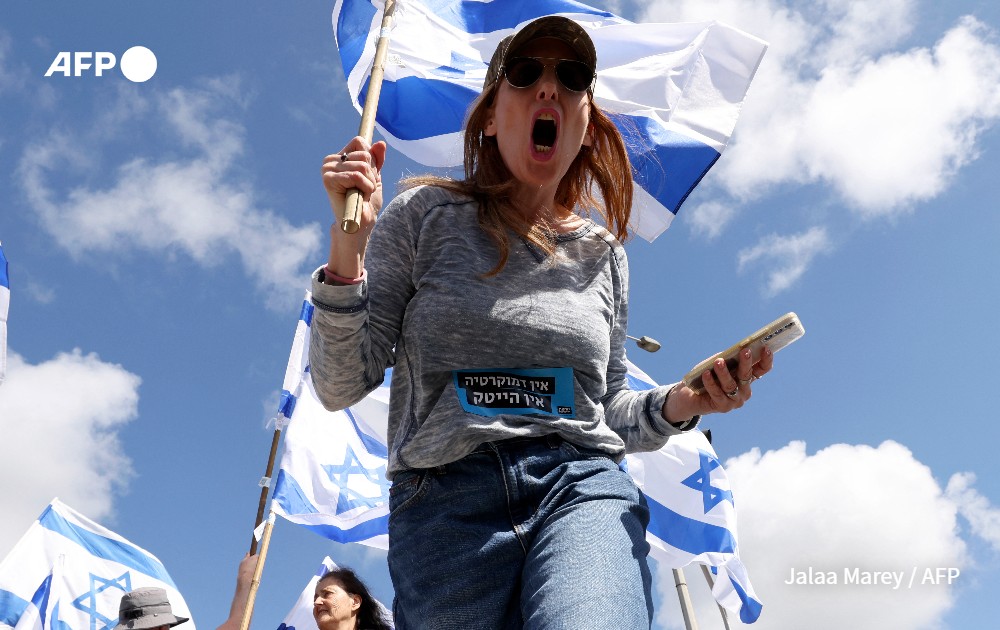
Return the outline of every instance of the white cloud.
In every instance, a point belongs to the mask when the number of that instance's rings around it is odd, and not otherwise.
[[[683,215],[685,221],[691,225],[694,232],[702,234],[709,238],[714,238],[720,235],[724,227],[735,214],[734,204],[728,204],[713,200],[704,202],[694,208],[687,209]]]
[[[934,198],[946,189],[957,170],[977,156],[976,139],[984,128],[995,123],[1000,116],[1000,50],[983,42],[984,26],[967,17],[942,37],[932,50],[922,49],[886,56],[855,66],[830,67],[815,85],[803,113],[801,153],[810,177],[828,182],[863,216],[890,215],[910,208],[913,202]]]
[[[120,366],[101,361],[98,356],[73,350],[36,365],[26,363],[21,356],[13,353],[8,357],[7,377],[0,389],[0,441],[4,446],[0,464],[0,512],[0,557],[4,556],[53,497],[57,496],[96,521],[111,515],[115,495],[124,490],[132,474],[131,461],[122,449],[117,432],[137,415],[139,377]]]
[[[916,5],[916,0],[823,0],[819,2],[794,2],[788,3],[818,29],[816,46],[818,55],[816,61],[805,60],[815,66],[850,64],[859,58],[878,54],[891,49],[913,31]]]
[[[54,290],[50,287],[27,278],[23,283],[23,290],[28,297],[38,303],[43,304],[49,304],[53,302],[56,296]]]
[[[12,45],[12,40],[9,34],[0,28],[0,95],[20,89],[23,85],[22,73],[13,69],[10,61]]]
[[[964,573],[969,561],[957,525],[958,504],[943,493],[928,467],[916,460],[910,451],[896,442],[886,441],[877,447],[838,444],[808,456],[803,442],[793,442],[778,450],[762,453],[756,448],[725,463],[739,511],[740,551],[755,589],[765,606],[755,627],[761,630],[794,628],[872,630],[912,630],[935,627],[955,601],[954,585],[923,583],[926,568],[955,568]],[[721,627],[718,612],[697,566],[685,570],[699,621],[706,620],[706,627]],[[845,570],[902,572],[901,586],[844,584]],[[837,584],[817,585],[787,584],[794,571],[809,570],[835,574]]]
[[[762,259],[773,261],[775,265],[768,273],[766,293],[772,296],[792,286],[805,272],[812,261],[818,254],[831,251],[831,244],[825,228],[813,227],[805,232],[786,236],[772,234],[764,237],[753,247],[741,250],[738,254],[738,268],[741,272],[748,266]]]
[[[773,185],[823,183],[833,189],[855,213],[866,218],[896,215],[944,192],[958,169],[977,157],[977,142],[984,131],[1000,121],[1000,49],[990,28],[971,17],[962,17],[931,46],[894,50],[917,26],[914,0],[827,0],[821,3],[744,0],[662,0],[648,4],[643,21],[723,20],[771,42],[736,129],[732,145],[717,166],[712,180],[733,198],[748,202],[766,195]]]
[[[232,253],[239,255],[245,271],[273,306],[287,306],[289,300],[298,300],[306,284],[306,263],[317,258],[321,233],[316,223],[297,227],[259,203],[252,182],[236,174],[235,161],[245,153],[244,128],[227,113],[240,94],[238,81],[217,79],[197,89],[177,89],[145,99],[122,93],[107,108],[111,113],[100,116],[96,122],[101,141],[57,131],[25,148],[19,168],[20,178],[31,204],[54,239],[75,257],[92,252],[122,252],[140,250],[166,256],[182,253],[204,266],[219,265]],[[190,151],[192,157],[167,159],[150,156],[134,157],[111,168],[93,169],[93,153],[100,151],[101,144],[137,125],[146,130],[163,129],[182,145],[171,152]],[[73,187],[74,176],[85,181]],[[94,174],[103,171],[111,174],[103,178]]]
[[[957,473],[950,478],[946,491],[948,498],[955,502],[961,515],[968,521],[974,534],[988,542],[995,550],[1000,551],[1000,510],[992,506],[987,498],[978,493],[972,486],[976,478],[972,473]]]
[[[15,41],[11,36],[9,32],[0,27],[0,98],[9,98],[13,97],[27,103],[33,110],[50,109],[54,102],[54,92],[51,84],[32,82],[33,71],[20,58],[20,50],[15,51]],[[11,120],[5,120],[6,125],[0,131],[10,133],[17,124],[10,125]]]

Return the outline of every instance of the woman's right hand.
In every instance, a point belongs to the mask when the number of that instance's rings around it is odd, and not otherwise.
[[[368,238],[375,224],[376,216],[382,205],[382,186],[380,172],[386,153],[386,144],[380,141],[370,146],[362,137],[355,137],[338,153],[326,156],[322,166],[322,176],[334,216],[334,221],[331,230],[331,249],[328,269],[337,275],[349,278],[359,277],[363,268],[364,253]],[[348,191],[355,188],[359,190],[364,201],[362,211],[358,219],[360,228],[354,234],[346,234],[340,227],[345,211]]]

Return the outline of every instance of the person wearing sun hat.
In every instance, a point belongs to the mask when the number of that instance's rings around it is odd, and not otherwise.
[[[148,630],[174,627],[188,621],[187,617],[179,617],[174,615],[165,589],[157,587],[142,587],[129,592],[122,596],[120,603],[118,623],[113,630]]]
[[[388,426],[389,536],[388,564],[395,592],[394,617],[397,630],[564,628],[595,630],[650,628],[653,610],[646,530],[650,515],[646,500],[620,464],[626,452],[658,450],[670,436],[694,429],[701,414],[734,410],[750,398],[750,382],[771,369],[769,355],[755,366],[742,355],[736,377],[722,364],[702,375],[707,392],[700,396],[681,382],[644,391],[629,389],[625,353],[628,307],[628,261],[621,242],[627,238],[633,191],[631,167],[622,135],[594,100],[598,53],[584,28],[562,16],[535,19],[498,43],[488,66],[481,95],[472,103],[465,127],[465,177],[460,179],[428,175],[404,179],[401,193],[375,219],[383,200],[381,172],[387,145],[356,138],[323,160],[321,175],[333,213],[328,262],[312,275],[313,318],[309,357],[315,394],[329,411],[354,405],[382,383],[387,367],[393,366]],[[340,230],[348,189],[360,189],[364,201],[358,230],[351,235]]]

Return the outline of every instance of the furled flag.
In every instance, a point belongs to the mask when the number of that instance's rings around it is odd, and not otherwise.
[[[384,383],[359,404],[339,412],[326,412],[314,393],[309,372],[308,354],[313,306],[307,293],[296,330],[284,382],[279,418],[288,423],[281,463],[274,489],[274,511],[283,516],[337,542],[355,542],[387,549],[388,483],[385,477],[387,463],[388,387],[392,375],[387,372]],[[672,438],[661,451],[626,456],[626,468],[646,494],[651,513],[648,535],[653,557],[675,569],[695,562],[716,566],[721,577],[715,580],[713,592],[718,602],[739,615],[744,624],[755,621],[762,610],[738,554],[735,507],[726,474],[705,435],[696,431]],[[655,387],[653,379],[628,362],[630,388],[640,390]]]
[[[742,623],[753,623],[759,617],[762,605],[755,593],[740,557],[737,541],[737,520],[735,506],[727,475],[706,436],[698,430],[671,438],[663,449],[653,452],[626,455],[625,464],[629,473],[646,496],[651,515],[646,534],[653,557],[671,567],[682,567],[696,562],[714,567],[718,574],[713,586],[713,594],[718,603],[738,615]],[[651,389],[657,383],[629,361],[629,383],[633,390]]]
[[[6,369],[7,333],[7,322],[10,298],[8,266],[7,260],[3,252],[2,243],[0,243],[0,385],[4,381]]]
[[[120,599],[123,594],[140,587],[154,586],[166,589],[174,614],[190,618],[187,605],[164,567],[157,558],[118,535],[83,516],[55,498],[0,564],[0,629],[7,628],[47,630],[68,630],[73,629],[110,630],[117,625]],[[179,626],[177,630],[194,630],[194,621],[189,621]]]
[[[49,574],[34,593],[30,601],[19,617],[13,629],[18,630],[43,630],[47,628],[60,628],[64,625],[58,620],[60,616],[57,607],[50,605],[50,600],[60,600],[58,590],[62,582],[65,557],[61,555],[56,561]]]
[[[589,32],[598,52],[598,78],[594,94],[597,104],[611,114],[627,143],[636,183],[632,231],[651,242],[668,227],[684,200],[720,156],[730,138],[750,84],[768,44],[722,23],[634,24],[615,15],[569,0],[397,0],[376,121],[378,128],[389,144],[417,162],[433,167],[461,165],[463,157],[461,129],[470,103],[481,91],[489,61],[499,41],[524,24],[540,16],[559,14],[575,20]],[[337,0],[333,15],[333,25],[348,89],[358,111],[362,109],[381,25],[384,0]]]
[[[315,597],[315,588],[321,576],[338,567],[331,558],[325,557],[315,575],[309,580],[293,607],[286,616],[283,622],[279,625],[278,630],[318,630],[313,614],[313,604]],[[382,611],[385,618],[391,619],[391,614],[382,603],[376,600],[376,604]]]

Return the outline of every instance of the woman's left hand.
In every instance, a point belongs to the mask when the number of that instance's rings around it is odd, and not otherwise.
[[[751,353],[747,347],[741,350],[735,375],[731,374],[721,358],[716,360],[712,370],[706,370],[702,375],[705,391],[697,394],[686,385],[680,385],[672,391],[662,411],[664,418],[669,422],[679,423],[697,415],[703,415],[711,413],[724,413],[740,407],[752,396],[752,383],[770,371],[773,365],[773,354],[766,346],[762,352],[760,361],[751,365]]]

